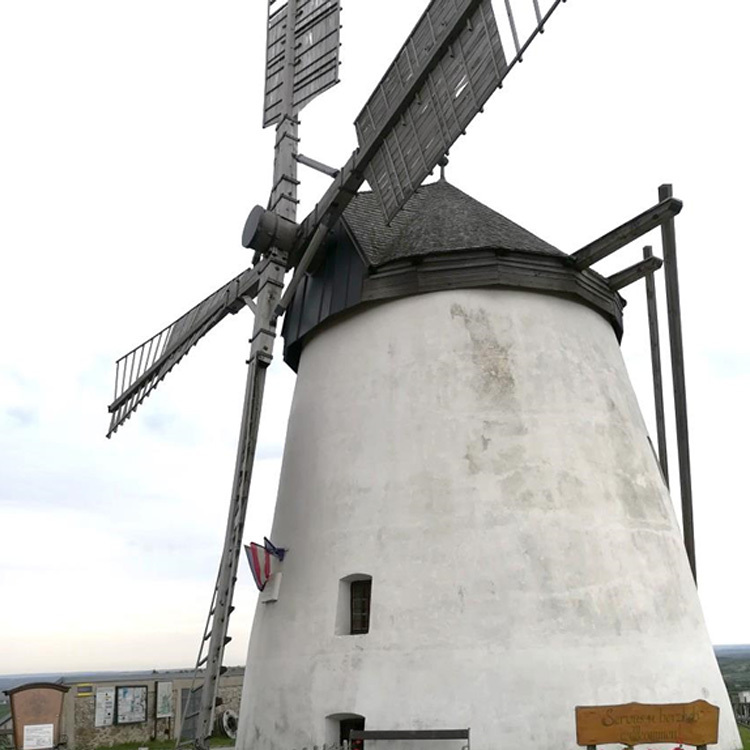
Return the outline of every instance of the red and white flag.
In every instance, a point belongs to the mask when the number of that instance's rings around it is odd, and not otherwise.
[[[262,592],[268,580],[275,571],[275,561],[283,561],[286,550],[283,548],[278,548],[271,543],[267,538],[264,538],[264,544],[251,543],[245,547],[252,574],[259,590]]]

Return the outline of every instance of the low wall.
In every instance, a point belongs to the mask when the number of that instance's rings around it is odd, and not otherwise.
[[[161,674],[150,680],[111,681],[91,682],[91,693],[85,693],[72,689],[66,696],[63,712],[63,734],[67,736],[67,750],[89,750],[127,743],[146,743],[152,740],[167,740],[175,738],[181,722],[182,697],[190,688],[192,681],[191,677],[172,678],[169,674]],[[95,726],[97,689],[122,687],[126,686],[143,686],[147,687],[146,720],[133,723],[117,723],[116,718],[111,725]],[[239,713],[244,670],[231,670],[222,676],[218,693],[222,706]],[[172,696],[173,716],[168,718],[156,718],[156,685],[158,681],[172,681]]]

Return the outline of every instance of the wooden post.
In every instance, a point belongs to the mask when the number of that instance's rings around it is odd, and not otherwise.
[[[275,309],[281,295],[287,263],[287,252],[273,246],[268,253],[271,262],[264,266],[259,282],[243,406],[230,505],[223,552],[209,618],[211,626],[204,638],[209,639],[206,657],[198,662],[196,669],[205,663],[194,743],[196,750],[209,750],[217,694],[221,675],[226,669],[223,665],[224,647],[232,638],[227,635],[239,559],[258,435],[261,408],[266,378],[266,371],[272,360],[276,329]],[[282,115],[276,130],[273,185],[269,207],[283,217],[292,221],[296,218],[297,161],[298,123],[293,113],[294,37],[296,20],[297,0],[288,0],[286,8],[286,36]]]
[[[294,114],[293,98],[294,84],[295,38],[297,6],[297,0],[287,0],[286,18],[285,62],[282,86],[281,118],[276,129],[276,140],[274,154],[274,170],[272,194],[269,203],[269,209],[292,221],[296,220],[297,192],[297,166],[298,122]]]
[[[662,473],[667,487],[669,487],[668,460],[666,437],[660,347],[655,281],[652,273],[645,276],[647,306],[650,341],[653,384],[657,432],[658,452]],[[643,251],[644,260],[653,257],[652,246],[644,246]]]
[[[681,319],[674,222],[670,216],[661,226],[663,249],[672,371],[676,425],[681,498],[684,542],[693,577],[697,584],[697,574],[695,550],[689,446],[688,423]],[[669,183],[659,186],[659,199],[663,200],[672,197],[672,187]]]

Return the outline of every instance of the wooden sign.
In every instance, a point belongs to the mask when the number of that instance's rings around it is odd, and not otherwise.
[[[698,746],[717,743],[719,708],[700,699],[690,703],[662,704],[647,704],[635,703],[601,706],[583,706],[575,708],[576,720],[577,744],[583,746],[611,743],[620,743],[628,745],[665,742]]]
[[[15,747],[21,750],[45,750],[58,746],[60,739],[61,716],[64,696],[69,687],[54,683],[29,683],[6,691],[10,697]]]

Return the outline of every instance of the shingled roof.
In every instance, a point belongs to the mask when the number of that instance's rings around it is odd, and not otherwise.
[[[390,224],[386,225],[376,196],[371,192],[359,193],[346,209],[344,219],[371,266],[380,266],[391,261],[439,253],[490,248],[505,250],[517,250],[546,255],[565,255],[561,251],[461,191],[443,179],[420,187]]]

